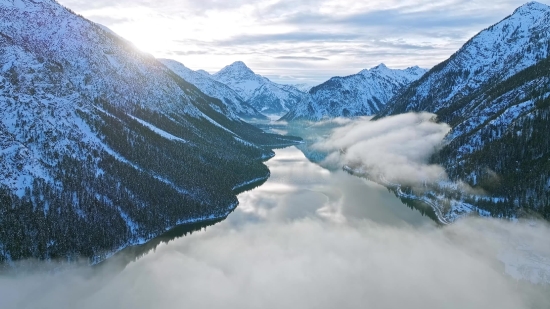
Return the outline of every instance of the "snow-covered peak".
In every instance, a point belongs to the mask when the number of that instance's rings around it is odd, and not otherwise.
[[[297,84],[293,84],[287,85],[293,87],[301,91],[306,93],[310,91],[312,87],[311,85],[304,83],[301,83]]]
[[[385,71],[390,69],[383,63],[380,64],[372,68],[371,69],[371,70],[376,71]]]
[[[203,70],[194,71],[186,67],[182,64],[174,60],[166,59],[159,59],[159,61],[183,79],[192,84],[208,95],[222,101],[232,116],[234,115],[246,118],[261,118],[265,117],[255,109],[249,105],[232,89],[228,86],[213,79],[209,73]]]
[[[255,73],[241,61],[237,61],[232,64],[225,67],[217,73],[210,76],[215,80],[228,86],[234,90],[249,104],[255,108],[265,113],[274,114],[280,114],[288,112],[291,108],[295,107],[297,103],[301,101],[306,94],[294,87],[276,84],[267,78]]]
[[[531,1],[521,6],[514,11],[513,15],[519,14],[522,15],[528,14],[532,14],[536,12],[545,12],[550,10],[550,6],[549,6],[535,1]]]
[[[246,100],[249,100],[253,95],[255,91],[267,82],[267,79],[261,76],[256,74],[241,61],[237,61],[227,66],[211,76],[216,80],[227,85],[235,90],[242,97]]]
[[[200,69],[201,70],[197,70],[196,72],[209,77],[212,75],[210,73],[204,70]]]
[[[410,74],[419,78],[425,74],[428,70],[423,68],[421,68],[418,66],[414,66],[406,69],[404,71]]]
[[[240,61],[237,61],[223,68],[217,73],[216,72],[215,76],[220,77],[229,76],[227,75],[234,76],[238,76],[243,77],[256,75],[244,62]]]
[[[365,69],[358,73],[368,78],[372,78],[375,76],[379,78],[388,78],[393,80],[397,80],[402,83],[409,83],[413,81],[418,79],[428,71],[417,66],[416,66],[405,69],[389,69],[386,65],[382,63],[370,69]]]

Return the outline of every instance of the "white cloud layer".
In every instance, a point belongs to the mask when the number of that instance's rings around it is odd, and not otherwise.
[[[446,59],[471,37],[481,30],[511,14],[515,8],[523,4],[526,0],[468,1],[449,0],[436,2],[423,0],[360,1],[344,0],[260,0],[221,1],[217,0],[196,1],[192,0],[176,1],[171,0],[107,1],[60,0],[60,3],[93,20],[107,26],[145,50],[159,57],[175,59],[194,69],[204,69],[213,72],[236,60],[245,61],[254,70],[279,82],[304,82],[316,84],[336,75],[349,75],[383,62],[392,67],[402,68],[414,65],[418,65],[428,68]]]
[[[354,226],[333,224],[311,219],[301,219],[293,222],[251,225],[229,230],[216,226],[205,233],[194,234],[158,248],[155,252],[130,265],[120,273],[113,273],[109,268],[95,275],[83,269],[53,274],[33,274],[14,277],[0,277],[0,307],[5,309],[18,308],[133,308],[270,308],[486,308],[543,308],[550,300],[548,288],[517,282],[504,273],[504,266],[494,257],[504,249],[511,249],[526,261],[535,257],[534,253],[550,254],[547,241],[550,236],[550,229],[541,223],[534,226],[493,221],[468,220],[442,229],[400,228],[379,225],[365,221]],[[522,250],[515,250],[521,244]]]
[[[419,184],[423,182],[431,182],[448,179],[444,169],[438,165],[431,165],[427,163],[431,155],[440,147],[445,135],[449,132],[450,128],[447,124],[434,122],[435,115],[427,113],[410,113],[385,118],[375,121],[370,121],[370,118],[363,118],[352,122],[334,130],[330,137],[313,145],[313,149],[330,153],[323,163],[339,167],[348,164],[364,166],[369,172],[376,176],[381,174],[389,181],[407,184]]]

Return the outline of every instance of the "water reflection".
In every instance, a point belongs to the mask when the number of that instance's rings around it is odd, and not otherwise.
[[[309,161],[300,150],[294,147],[276,150],[276,156],[267,163],[272,174],[271,178],[262,186],[252,191],[243,193],[239,196],[240,206],[223,224],[236,225],[245,224],[249,222],[276,221],[284,221],[300,219],[308,217],[314,217],[339,223],[351,223],[360,220],[369,219],[380,224],[397,225],[429,225],[433,222],[419,212],[406,207],[401,201],[383,187],[370,181],[352,176],[340,170],[330,171]]]

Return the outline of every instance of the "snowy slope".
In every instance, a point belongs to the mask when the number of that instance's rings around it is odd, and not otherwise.
[[[550,6],[531,1],[516,10],[502,21],[482,31],[466,43],[463,47],[447,60],[439,64],[393,99],[377,117],[413,111],[427,111],[436,113],[440,121],[450,124],[453,129],[446,138],[444,147],[433,159],[434,163],[442,164],[452,179],[465,181],[474,187],[480,187],[493,198],[493,202],[469,201],[499,217],[512,217],[534,212],[550,220],[550,165],[550,142],[547,137],[550,132],[550,59]]]
[[[194,85],[206,94],[222,101],[233,116],[238,116],[246,118],[266,118],[262,114],[248,104],[233,90],[229,87],[211,78],[211,76],[206,72],[193,71],[182,64],[176,61],[168,59],[159,59],[159,61],[185,80]]]
[[[52,0],[2,0],[0,4],[0,176],[0,262],[29,258],[64,258],[83,256],[97,261],[128,245],[142,243],[179,223],[225,217],[238,202],[232,187],[270,174],[261,160],[272,155],[271,146],[289,142],[293,140],[266,133],[233,117],[227,105],[205,94],[149,55],[142,52],[107,29],[76,15]]]
[[[227,85],[237,92],[246,102],[258,110],[265,114],[284,114],[294,107],[308,95],[292,86],[286,85],[279,85],[260,75],[256,74],[241,61],[238,61],[228,66],[211,76],[216,80]]]
[[[344,77],[334,77],[322,84],[313,88],[309,91],[310,97],[302,102],[288,114],[283,117],[284,120],[309,119],[318,120],[327,117],[348,117],[370,115],[378,113],[393,96],[420,77],[427,71],[418,67],[413,67],[403,70],[390,69],[383,64],[381,64],[369,70],[364,70],[356,74]]]
[[[297,89],[302,92],[308,93],[311,90],[312,86],[308,84],[302,83],[298,84],[290,84],[289,86],[293,87]]]
[[[485,85],[505,80],[513,75],[547,57],[550,49],[550,6],[535,2],[530,2],[517,9],[514,13],[498,23],[482,31],[466,43],[463,47],[447,60],[436,66],[399,96],[394,99],[381,114],[386,115],[395,114],[410,111],[425,111],[436,112],[451,105],[455,101],[470,94]]]

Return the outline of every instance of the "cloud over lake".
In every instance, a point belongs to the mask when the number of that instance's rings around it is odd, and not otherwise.
[[[435,115],[427,113],[410,113],[385,118],[375,121],[368,117],[362,118],[335,129],[329,137],[313,145],[313,149],[330,153],[323,163],[340,167],[346,164],[359,165],[364,167],[374,175],[382,174],[389,181],[412,185],[421,183],[448,179],[445,171],[441,166],[428,164],[429,157],[440,147],[443,140],[450,128],[447,124],[434,122]]]
[[[506,251],[513,265],[541,256],[536,254],[550,254],[547,241],[550,236],[550,229],[542,223],[533,225],[469,219],[458,224],[440,229],[393,227],[366,221],[353,225],[340,225],[307,218],[284,223],[255,224],[228,230],[218,225],[208,232],[195,234],[161,246],[155,252],[131,264],[117,275],[105,268],[104,273],[92,274],[83,269],[51,274],[31,274],[0,278],[0,307],[5,308],[213,308],[387,308],[539,308],[550,301],[548,289],[519,282],[504,273],[505,269],[496,257]],[[517,270],[544,276],[536,264],[526,263],[523,269],[520,264]],[[521,243],[522,250],[516,250]]]

